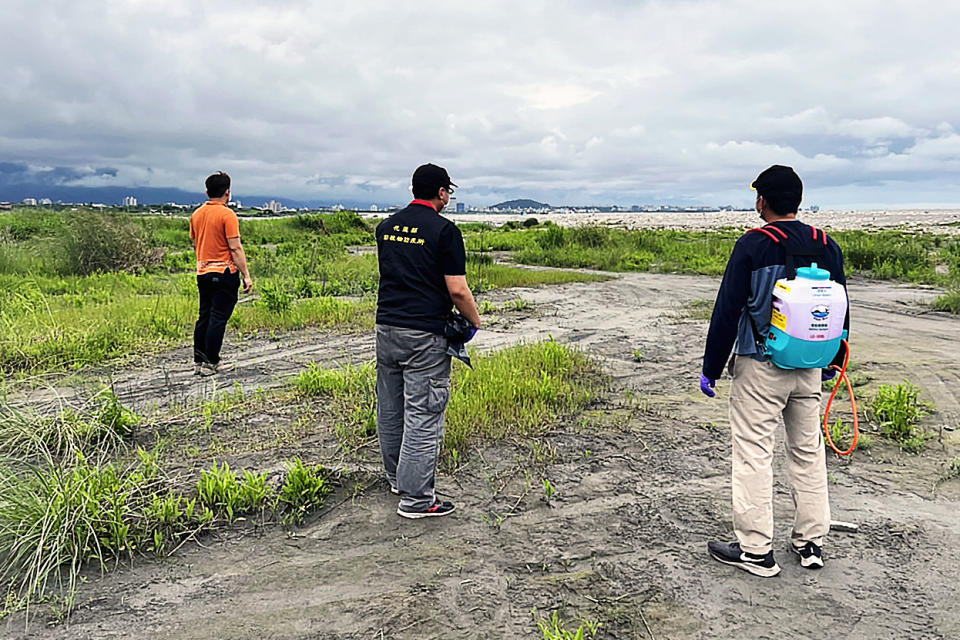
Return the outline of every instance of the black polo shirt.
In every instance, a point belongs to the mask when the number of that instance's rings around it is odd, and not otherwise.
[[[376,323],[442,334],[446,318],[453,304],[446,285],[445,275],[462,276],[466,274],[465,266],[466,258],[462,234],[453,222],[441,216],[428,201],[414,200],[410,205],[394,214],[379,224],[376,231],[380,277]]]

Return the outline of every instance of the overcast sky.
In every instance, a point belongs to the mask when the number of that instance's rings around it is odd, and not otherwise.
[[[175,0],[103,2],[0,0],[3,26],[0,45],[0,179],[92,185],[170,186],[201,191],[204,176],[220,168],[234,176],[234,194],[271,193],[300,198],[343,197],[402,203],[408,196],[409,175],[418,164],[432,160],[447,167],[467,204],[488,204],[512,197],[529,197],[555,204],[753,203],[749,182],[770,163],[793,165],[805,181],[805,203],[829,207],[957,206],[960,202],[960,49],[956,43],[960,3],[908,1],[753,2],[739,1],[493,1],[273,2]]]

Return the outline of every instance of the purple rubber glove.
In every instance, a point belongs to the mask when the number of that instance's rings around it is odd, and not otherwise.
[[[700,390],[707,396],[711,398],[715,397],[716,393],[713,389],[717,380],[708,378],[702,374],[700,376]]]
[[[476,326],[472,326],[471,328],[469,337],[464,340],[464,344],[471,341],[478,331],[478,329]]]
[[[832,369],[826,369],[822,370],[821,375],[821,380],[824,382],[832,379],[836,376],[837,372],[836,370],[831,368]]]

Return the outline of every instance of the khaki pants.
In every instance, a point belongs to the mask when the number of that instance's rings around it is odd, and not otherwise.
[[[796,511],[791,539],[793,545],[800,546],[809,541],[821,546],[830,522],[824,447],[820,424],[821,379],[819,369],[783,370],[768,362],[762,363],[745,356],[736,358],[732,368],[733,378],[729,407],[732,436],[732,481],[734,530],[742,549],[750,553],[764,554],[771,550],[773,535],[773,485],[772,464],[776,430],[782,418],[786,435],[786,470]]]

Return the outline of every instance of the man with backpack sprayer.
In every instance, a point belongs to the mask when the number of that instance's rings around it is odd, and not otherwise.
[[[842,338],[850,328],[842,251],[823,231],[800,222],[795,216],[802,198],[802,182],[791,167],[775,165],[763,171],[751,185],[757,192],[756,209],[766,224],[741,235],[728,262],[711,319],[700,378],[700,390],[709,397],[715,397],[714,387],[732,350],[734,355],[727,367],[732,376],[729,406],[732,440],[732,484],[735,542],[708,542],[708,551],[714,559],[766,578],[781,572],[772,552],[773,528],[772,462],[776,430],[782,417],[786,435],[786,468],[796,511],[789,548],[799,556],[802,567],[814,569],[823,567],[822,546],[830,524],[824,444],[819,419],[822,381],[836,375],[830,366],[844,363],[838,316],[843,315]],[[807,279],[820,280],[819,286],[804,285],[815,295],[832,295],[835,302],[808,306],[803,322],[819,334],[809,336],[823,341],[814,344],[790,335],[782,300],[774,296],[801,285]],[[798,360],[783,359],[783,342]],[[806,361],[806,346],[821,350]]]

